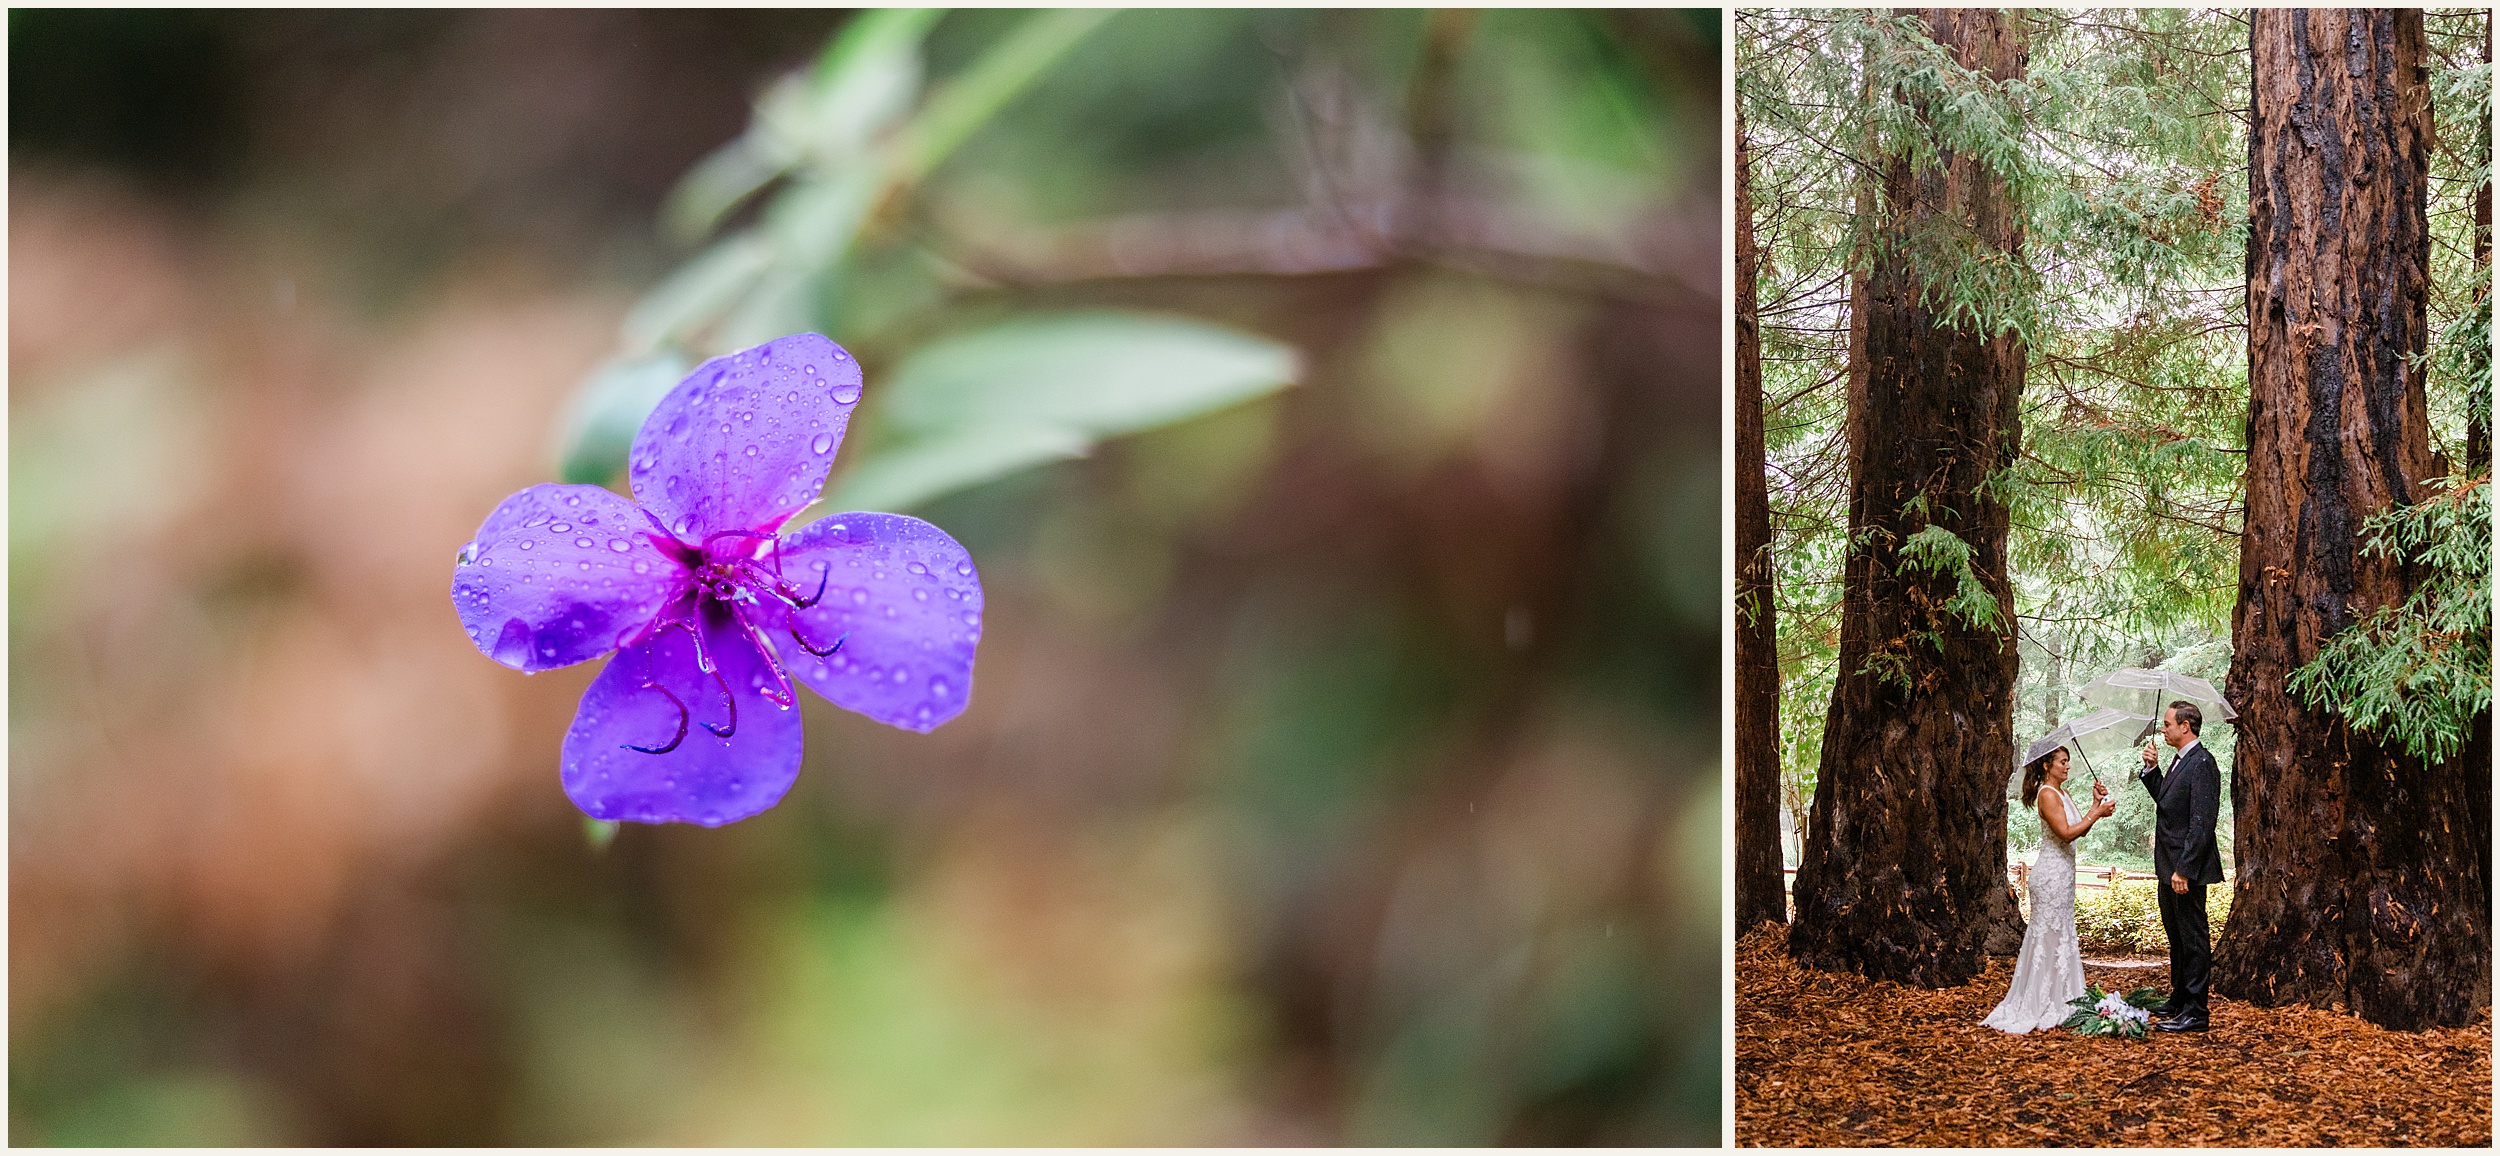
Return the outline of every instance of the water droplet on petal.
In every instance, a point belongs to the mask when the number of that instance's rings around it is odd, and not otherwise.
[[[908,564],[907,569],[912,573],[918,575],[924,575],[928,573],[927,567],[916,561]]]
[[[811,451],[819,456],[831,452],[833,440],[830,434],[820,433],[811,441]],[[837,526],[837,531],[841,528]]]
[[[973,573],[973,565],[968,561],[964,561],[959,563],[956,569],[959,575],[970,577]]]
[[[569,495],[566,500],[567,507],[579,507],[581,500],[579,495]]]
[[[860,389],[856,386],[846,384],[835,389],[832,395],[837,404],[848,405],[856,403],[860,396]]]
[[[457,557],[458,564],[464,565],[473,564],[477,559],[480,550],[475,542],[471,541],[461,548]]]
[[[524,539],[519,542],[519,549],[526,551],[534,549],[534,541],[528,539]]]
[[[913,593],[914,599],[925,604],[928,600],[928,592],[924,589],[915,589]]]
[[[759,456],[760,452],[759,446],[755,444],[748,444],[744,450],[744,455],[751,458]]]
[[[590,549],[594,544],[593,540],[587,537],[577,538],[575,545],[579,549]]]
[[[855,605],[865,606],[868,601],[868,597],[867,592],[863,589],[853,589],[851,601]]]
[[[633,568],[636,573],[641,574],[647,574],[650,569],[649,561],[637,560],[634,564]]]
[[[942,678],[931,679],[930,690],[932,695],[939,698],[943,698],[947,696],[950,690],[949,684]]]
[[[614,552],[623,553],[631,552],[631,543],[624,539],[611,539],[608,544],[609,548]]]
[[[893,672],[893,681],[898,685],[905,684],[908,680],[908,671],[898,666]]]

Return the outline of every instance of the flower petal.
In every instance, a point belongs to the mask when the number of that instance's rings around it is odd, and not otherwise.
[[[451,595],[469,638],[484,654],[509,667],[529,673],[574,664],[611,652],[634,638],[676,593],[685,577],[684,568],[655,544],[656,526],[629,500],[597,486],[540,484],[511,495],[490,514],[457,561]]]
[[[821,595],[811,608],[795,611],[767,599],[755,623],[771,632],[791,674],[835,704],[893,726],[925,733],[957,716],[967,704],[983,606],[982,586],[967,551],[944,531],[920,519],[878,512],[829,515],[782,539],[782,574],[802,598]],[[817,657],[807,648],[830,649],[838,639],[842,645],[828,657]],[[803,639],[790,636],[793,621]]]
[[[770,531],[818,497],[862,389],[862,373],[855,359],[826,337],[804,332],[703,363],[668,394],[646,420],[634,442],[628,471],[636,498],[691,545],[719,531]]]
[[[561,781],[568,796],[590,817],[611,821],[688,822],[714,827],[755,815],[777,803],[796,779],[801,764],[804,736],[800,710],[775,703],[763,693],[779,684],[768,662],[721,602],[704,599],[701,614],[704,645],[721,679],[700,670],[692,635],[687,629],[667,628],[645,643],[620,651],[586,691],[563,745]],[[734,698],[734,730],[724,739],[712,729],[731,726],[731,698],[723,696],[722,681]]]

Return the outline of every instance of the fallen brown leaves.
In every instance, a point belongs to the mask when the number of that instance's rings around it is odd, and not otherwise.
[[[1736,1142],[1748,1146],[2007,1146],[2487,1146],[2491,1144],[2491,1014],[2487,1008],[2469,1027],[2412,1033],[2383,1030],[2344,1013],[2304,1008],[2267,1008],[2212,997],[2212,1031],[2135,1041],[2085,1038],[2063,1030],[2013,1037],[1979,1026],[2011,982],[2012,960],[1994,959],[1978,981],[1939,992],[1801,968],[1785,956],[1780,931],[1763,927],[1740,939],[1736,956]],[[2166,984],[2166,967],[2100,966],[2087,961],[2087,977],[2107,990]]]

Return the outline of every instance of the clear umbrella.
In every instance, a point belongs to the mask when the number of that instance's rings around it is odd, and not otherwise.
[[[2157,726],[2163,709],[2170,701],[2187,700],[2209,708],[2208,713],[2225,722],[2236,718],[2236,712],[2208,681],[2172,672],[2134,668],[2123,668],[2096,678],[2080,690],[2080,695],[2094,705],[2119,711],[2143,721],[2143,727],[2134,737],[2139,742]]]
[[[2098,782],[2096,770],[2084,754],[2084,738],[2116,732],[2145,723],[2144,716],[2131,714],[2119,709],[2105,707],[2060,725],[2031,743],[2017,762],[2018,769],[2062,746],[2071,746],[2083,761],[2094,782]]]

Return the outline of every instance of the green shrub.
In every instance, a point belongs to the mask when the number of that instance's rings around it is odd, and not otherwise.
[[[2082,950],[2107,954],[2166,955],[2169,948],[2161,924],[2153,880],[2127,880],[2112,888],[2077,887],[2076,925]],[[2206,888],[2208,926],[2212,933],[2218,934],[2229,912],[2231,893],[2228,883]]]

